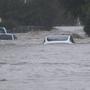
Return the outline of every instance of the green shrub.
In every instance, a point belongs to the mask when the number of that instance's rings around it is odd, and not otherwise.
[[[7,19],[2,19],[4,20],[0,23],[0,27],[5,27],[9,29],[13,29],[12,28],[17,26],[18,25],[17,22],[13,21],[15,20]]]
[[[84,30],[89,37],[90,37],[90,25],[86,25],[84,29]]]

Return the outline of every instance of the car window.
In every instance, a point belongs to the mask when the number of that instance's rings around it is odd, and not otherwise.
[[[48,37],[47,40],[50,41],[65,41],[69,38],[67,37]]]
[[[2,28],[0,28],[0,33],[5,33],[4,29]]]

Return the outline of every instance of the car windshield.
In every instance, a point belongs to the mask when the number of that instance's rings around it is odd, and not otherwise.
[[[0,28],[0,33],[5,33],[4,29],[2,28]]]
[[[64,37],[60,36],[61,37],[48,37],[47,40],[50,41],[65,41],[69,38],[68,37]]]

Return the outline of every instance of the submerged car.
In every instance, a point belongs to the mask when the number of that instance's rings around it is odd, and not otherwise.
[[[4,27],[0,27],[0,40],[14,40],[18,38],[13,34],[11,33],[8,33],[6,28]]]
[[[46,36],[44,40],[44,44],[48,44],[59,43],[63,43],[70,44],[74,43],[73,37],[70,35],[53,35],[51,36]]]

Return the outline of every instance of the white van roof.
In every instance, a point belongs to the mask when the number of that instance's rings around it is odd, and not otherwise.
[[[46,36],[44,40],[44,44],[55,43],[74,43],[73,37],[70,35],[48,35],[50,36]]]

